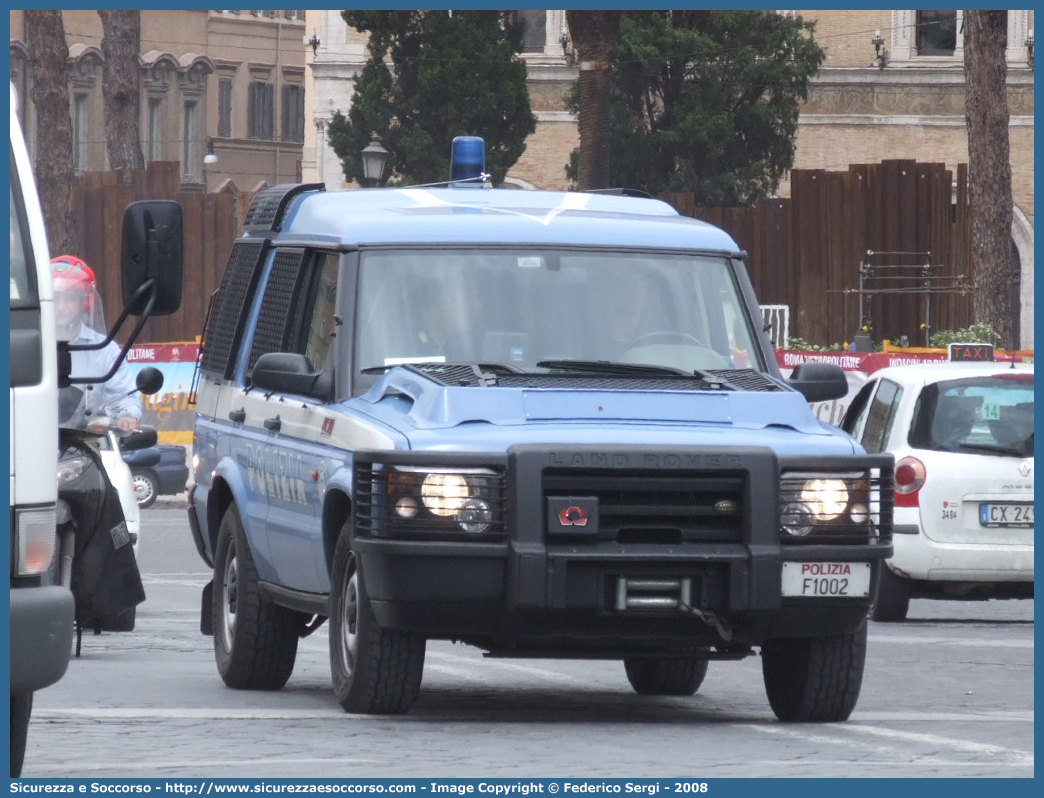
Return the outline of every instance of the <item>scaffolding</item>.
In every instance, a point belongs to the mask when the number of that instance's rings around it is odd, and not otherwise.
[[[865,259],[860,262],[858,288],[836,289],[830,293],[841,293],[847,296],[853,294],[858,296],[859,327],[872,329],[873,323],[869,310],[869,297],[875,295],[917,295],[924,298],[924,318],[921,328],[924,332],[924,346],[930,346],[931,328],[931,302],[933,296],[941,294],[968,294],[971,289],[964,274],[944,275],[937,273],[943,264],[932,264],[930,252],[881,251],[867,250]],[[892,260],[911,260],[919,262],[908,264],[876,261],[880,258]],[[846,300],[845,313],[847,318],[848,305]]]

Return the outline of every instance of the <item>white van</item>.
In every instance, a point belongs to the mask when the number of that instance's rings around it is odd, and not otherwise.
[[[10,558],[11,776],[20,776],[34,692],[58,681],[65,673],[72,650],[74,603],[70,589],[58,585],[56,520],[58,433],[58,382],[50,259],[39,201],[17,113],[17,97],[12,84],[10,108],[10,380]]]

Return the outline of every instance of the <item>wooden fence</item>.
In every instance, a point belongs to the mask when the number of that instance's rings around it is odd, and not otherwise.
[[[233,241],[241,232],[242,222],[254,194],[229,189],[215,193],[183,192],[180,185],[180,164],[176,162],[153,162],[143,171],[91,173],[78,177],[74,185],[74,206],[81,248],[78,254],[95,270],[110,325],[122,307],[119,270],[121,225],[124,210],[130,202],[145,199],[171,199],[179,202],[183,208],[185,234],[183,296],[181,309],[173,315],[149,319],[138,339],[139,343],[194,341],[201,335],[211,295],[219,284]],[[132,328],[133,319],[127,321],[117,338],[124,340]]]
[[[943,165],[894,160],[871,165],[852,165],[847,171],[795,170],[791,173],[791,199],[765,199],[752,208],[696,208],[691,194],[661,195],[682,213],[712,223],[728,231],[748,255],[748,266],[758,299],[762,304],[784,304],[790,307],[790,334],[818,345],[850,340],[863,321],[871,323],[874,340],[908,338],[910,345],[924,345],[930,332],[967,327],[972,321],[971,227],[967,204],[967,168],[960,165],[956,177]]]
[[[966,168],[960,166],[956,177],[942,165],[900,160],[850,167],[848,171],[794,170],[791,174],[792,198],[764,200],[752,208],[696,208],[691,194],[662,195],[682,213],[723,227],[749,255],[748,267],[760,303],[789,305],[790,335],[821,345],[848,340],[864,320],[872,323],[875,339],[908,337],[911,346],[926,343],[925,322],[934,331],[964,327],[971,323],[971,294],[953,288],[972,284]],[[254,194],[228,190],[210,194],[181,192],[178,163],[153,163],[145,171],[89,174],[77,179],[74,194],[83,258],[97,271],[110,321],[120,307],[119,242],[122,213],[127,204],[138,199],[172,199],[181,202],[185,215],[185,268],[183,304],[178,314],[149,320],[139,340],[144,343],[196,340],[202,331],[210,296],[218,285],[231,247]],[[863,315],[860,319],[860,269],[872,264],[874,276],[863,279]]]

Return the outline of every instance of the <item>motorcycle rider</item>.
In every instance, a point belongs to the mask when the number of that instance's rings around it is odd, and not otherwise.
[[[94,272],[82,259],[71,255],[62,255],[52,259],[51,266],[55,297],[54,305],[58,339],[74,344],[94,344],[105,340],[105,325]],[[134,375],[125,360],[110,379],[104,382],[84,384],[87,411],[92,416],[102,413],[115,417],[119,429],[129,431],[139,429],[142,410],[141,400],[137,394]],[[114,340],[100,350],[72,351],[72,377],[106,374],[120,355],[120,347]]]

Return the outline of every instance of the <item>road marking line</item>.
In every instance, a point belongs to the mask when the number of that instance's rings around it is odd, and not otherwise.
[[[301,720],[350,717],[358,719],[387,720],[385,716],[357,715],[343,712],[339,707],[316,707],[308,709],[272,709],[123,707],[112,708],[90,707],[54,708],[34,707],[33,719],[79,717],[93,719],[190,719]],[[1034,712],[1000,712],[987,714],[969,713],[891,713],[857,712],[856,723],[850,722],[836,726],[840,730],[851,728],[869,728],[866,723],[924,722],[928,723],[949,722],[985,722],[1034,723]],[[723,708],[692,708],[694,714],[722,716],[753,727],[764,728],[773,733],[784,733],[784,729],[774,721],[765,720],[764,724],[757,722],[768,714],[736,712]],[[896,731],[897,735],[917,733]]]
[[[844,723],[831,728],[837,732],[837,736],[775,725],[743,724],[746,728],[763,733],[815,743],[867,750],[884,755],[896,755],[896,746],[868,744],[860,735],[878,736],[902,743],[917,742],[986,756],[994,759],[1001,758],[1013,764],[1030,765],[1034,760],[1033,754],[1020,750],[935,735],[874,727],[860,724]],[[906,755],[916,762],[923,763],[922,757],[907,750]],[[850,740],[841,735],[852,735]]]
[[[840,728],[847,732],[858,732],[898,740],[942,745],[948,747],[978,753],[982,753],[992,756],[1000,756],[1013,755],[1027,758],[1031,762],[1034,754],[1016,749],[1008,748],[987,743],[982,743],[928,734],[849,723]]]
[[[965,647],[1008,648],[1031,649],[1035,646],[1033,637],[1023,640],[970,640],[965,638],[870,635],[868,639],[870,644],[888,643],[904,644],[947,645]]]

